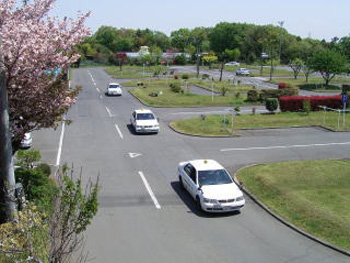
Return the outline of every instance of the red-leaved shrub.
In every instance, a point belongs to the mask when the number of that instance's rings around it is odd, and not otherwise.
[[[303,110],[303,100],[309,100],[311,105],[311,109],[312,111],[316,111],[322,109],[318,106],[325,106],[329,108],[336,109],[338,109],[342,107],[341,96],[339,95],[335,95],[333,96],[313,96],[309,97],[301,96],[292,96],[280,97],[279,101],[280,109],[282,112],[287,111],[296,111]]]

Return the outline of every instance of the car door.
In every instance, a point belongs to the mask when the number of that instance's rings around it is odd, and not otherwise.
[[[192,196],[194,199],[196,196],[197,190],[198,186],[197,188],[196,170],[191,164],[187,164],[184,168],[185,174],[186,174],[184,178],[184,185],[185,187]]]
[[[135,129],[136,125],[136,113],[135,110],[132,114],[132,117],[131,115],[130,122],[131,124]]]

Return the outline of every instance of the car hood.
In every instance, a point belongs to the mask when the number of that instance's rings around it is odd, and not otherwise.
[[[153,120],[136,120],[136,125],[143,126],[147,126],[151,125],[155,126],[153,125],[158,125],[158,121],[155,119]]]
[[[201,187],[203,194],[204,198],[215,199],[221,199],[219,200],[225,199],[229,199],[236,198],[243,195],[242,191],[241,191],[235,183],[230,183],[232,184],[214,185],[206,185]]]

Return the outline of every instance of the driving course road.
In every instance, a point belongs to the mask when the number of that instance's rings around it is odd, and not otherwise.
[[[213,139],[187,136],[175,133],[167,125],[169,120],[197,114],[202,109],[152,109],[160,119],[161,131],[156,135],[135,135],[128,126],[130,115],[133,109],[142,107],[139,101],[130,95],[125,88],[122,97],[105,97],[104,92],[107,84],[111,79],[101,68],[75,69],[72,75],[72,85],[80,85],[84,87],[76,104],[71,109],[67,117],[73,120],[72,124],[56,130],[40,131],[34,134],[34,147],[42,150],[43,160],[52,163],[72,163],[78,172],[82,166],[84,178],[95,178],[99,175],[101,184],[99,212],[88,229],[85,249],[89,252],[88,262],[111,263],[119,262],[126,263],[219,262],[248,262],[279,262],[349,262],[350,258],[315,242],[299,234],[277,221],[249,199],[241,213],[236,213],[225,215],[210,215],[197,212],[195,205],[189,194],[179,187],[176,168],[180,161],[201,158],[211,158],[220,162],[232,173],[241,167],[254,163],[294,160],[335,158],[349,158],[350,142],[349,133],[334,133],[312,128],[263,130],[247,131],[241,137]],[[62,137],[62,148],[56,149]],[[203,109],[205,112],[218,109]],[[56,156],[61,151],[62,155]]]

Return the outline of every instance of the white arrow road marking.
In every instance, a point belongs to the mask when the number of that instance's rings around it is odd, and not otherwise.
[[[141,153],[129,153],[130,158],[134,158],[138,157],[142,155]]]
[[[138,172],[147,190],[153,201],[155,206],[157,209],[161,209],[161,207],[152,190],[151,187],[147,181],[147,180],[144,175],[142,171],[140,171]]]
[[[231,148],[223,149],[219,150],[222,152],[233,151],[240,151],[259,150],[265,150],[280,149],[297,148],[316,147],[332,146],[337,145],[350,145],[350,142],[343,142],[341,143],[331,143],[317,144],[299,145],[294,145],[276,146],[258,147],[237,148]]]
[[[123,135],[117,124],[115,124],[116,129],[121,139],[123,139]]]

